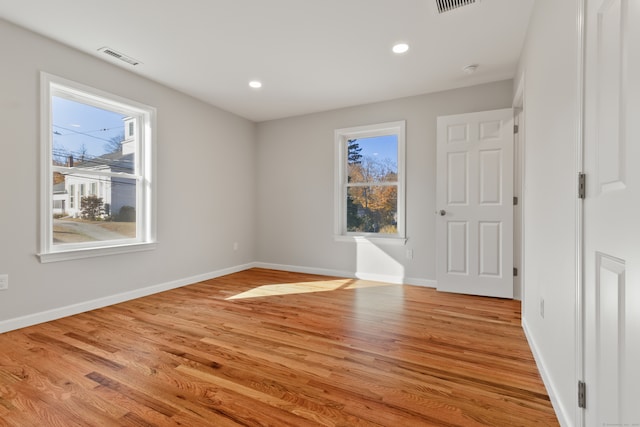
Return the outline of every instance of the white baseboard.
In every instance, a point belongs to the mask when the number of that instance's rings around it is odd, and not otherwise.
[[[405,277],[404,280],[404,284],[424,287],[433,288],[437,288],[437,281],[435,280],[424,279],[412,278]]]
[[[435,282],[423,279],[410,279],[399,276],[355,273],[346,271],[258,262],[253,262],[177,280],[100,298],[28,315],[0,321],[0,333],[2,333],[77,314],[161,292],[253,268],[261,268],[320,275],[362,279],[366,280],[431,287],[435,287]]]
[[[130,291],[75,304],[11,319],[0,321],[0,333],[2,333],[77,314],[111,305],[169,290],[245,270],[252,267],[252,264],[245,264],[177,280]]]
[[[355,277],[362,280],[381,282],[396,284],[403,284],[404,277],[400,276],[389,275],[377,274],[368,273],[356,272]]]
[[[574,426],[565,407],[561,403],[558,398],[557,390],[549,374],[544,361],[541,356],[538,346],[535,340],[532,336],[527,325],[526,319],[522,319],[522,327],[532,352],[538,369],[559,422],[561,426],[566,427]]]
[[[352,278],[356,278],[355,274],[352,272],[343,271],[339,270],[327,269],[311,267],[307,267],[288,265],[260,262],[254,262],[251,267],[275,270],[279,270],[291,272],[311,274],[341,277]]]
[[[403,276],[387,275],[374,274],[355,272],[327,269],[299,266],[277,264],[271,263],[257,262],[252,264],[252,267],[301,273],[352,278],[398,284],[404,284],[435,288],[437,283],[433,280],[412,278],[408,278]]]

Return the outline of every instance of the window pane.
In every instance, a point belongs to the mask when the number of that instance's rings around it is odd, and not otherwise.
[[[397,135],[388,135],[365,138],[348,140],[347,147],[348,183],[383,182],[397,182],[398,172],[397,164],[398,156],[398,140]]]
[[[397,186],[377,186],[365,186],[351,187],[347,188],[347,232],[358,232],[388,234],[397,234]]]
[[[134,173],[136,142],[133,136],[125,139],[125,130],[128,125],[133,123],[136,119],[116,112],[103,109],[61,97],[52,96],[52,131],[53,136],[52,165],[73,167],[94,170]]]
[[[40,262],[51,262],[152,248],[155,240],[155,216],[152,211],[155,188],[150,159],[155,143],[152,131],[155,123],[155,108],[41,72],[41,96],[43,115],[41,134],[45,151],[41,161],[42,170],[49,178],[41,188],[41,208]]]
[[[71,174],[65,175],[58,172],[53,172],[53,245],[69,243],[95,242],[136,238],[136,180],[118,177],[114,178],[84,174]],[[96,193],[82,195],[82,189],[93,189]]]

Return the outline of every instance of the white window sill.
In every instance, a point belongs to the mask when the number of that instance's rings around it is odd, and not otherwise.
[[[354,235],[335,235],[334,240],[338,242],[351,242],[360,243],[368,243],[378,245],[384,245],[403,246],[407,243],[407,238],[397,237],[384,237],[376,236]]]
[[[155,242],[153,243],[139,243],[119,245],[77,249],[73,249],[55,252],[41,253],[37,255],[41,263],[46,263],[64,261],[103,256],[153,250],[157,247]]]

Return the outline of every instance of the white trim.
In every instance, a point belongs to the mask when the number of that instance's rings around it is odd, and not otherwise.
[[[254,262],[251,267],[301,273],[350,278],[357,278],[357,279],[408,285],[436,288],[436,281],[427,279],[409,278],[403,276],[391,275],[385,275],[365,273],[328,269],[309,267],[259,262]]]
[[[514,258],[514,265],[518,270],[518,276],[514,280],[514,299],[520,300],[524,318],[525,302],[525,207],[526,202],[525,187],[525,167],[526,145],[526,123],[525,100],[525,73],[521,73],[512,104],[514,111],[514,121],[518,126],[518,134],[513,141],[518,143],[514,146],[515,150],[514,169],[514,196],[518,197],[518,206],[514,208],[514,254],[518,254],[518,258]]]
[[[559,394],[555,385],[550,375],[538,349],[538,346],[529,330],[526,319],[523,319],[522,323],[522,327],[528,342],[541,377],[559,422],[561,426],[572,426],[571,418],[567,410],[558,398]]]
[[[156,228],[155,169],[156,108],[95,88],[44,72],[40,72],[40,143],[41,147],[40,206],[40,240],[38,256],[41,262],[51,262],[154,249],[156,236]],[[119,176],[136,180],[138,188],[136,192],[136,214],[137,234],[135,238],[128,239],[57,245],[53,245],[52,200],[52,172],[58,170],[74,171],[78,169],[52,166],[53,137],[52,132],[52,107],[51,100],[53,95],[125,114],[138,119],[145,126],[140,129],[136,145],[135,170],[131,173],[109,173],[108,176]],[[105,171],[81,170],[84,175],[106,176]],[[79,206],[79,199],[74,202]]]
[[[575,368],[576,382],[585,381],[586,377],[585,361],[586,361],[585,337],[586,323],[585,313],[586,307],[584,288],[585,284],[584,273],[584,200],[576,197],[575,208],[576,227],[575,232],[576,237],[575,246],[576,257],[575,308],[575,328],[576,364]],[[585,96],[586,90],[585,83],[586,65],[585,61],[586,55],[586,0],[577,0],[577,18],[576,22],[578,42],[578,68],[577,72],[578,100],[577,134],[576,145],[576,177],[580,172],[584,172],[585,126]],[[585,408],[580,408],[576,403],[576,425],[581,427],[586,425]],[[577,188],[577,180],[575,188]]]
[[[398,172],[397,185],[398,192],[397,197],[397,234],[389,237],[403,240],[406,236],[406,169],[406,120],[338,129],[334,131],[335,146],[334,181],[334,236],[365,235],[346,233],[346,196],[345,192],[347,140],[387,135],[398,135],[398,149],[397,168]]]
[[[378,245],[378,244],[383,245],[404,246],[408,240],[406,238],[394,237],[383,237],[383,235],[353,235],[349,234],[347,235],[338,235],[334,236],[334,240],[338,242],[352,242],[360,244],[363,243],[368,243]]]
[[[40,242],[39,249],[40,252],[48,251],[50,246],[49,242],[52,242],[52,228],[45,219],[51,217],[52,207],[52,200],[48,195],[52,193],[53,187],[50,161],[53,145],[53,137],[51,131],[52,127],[51,100],[51,77],[48,73],[40,72],[40,137],[39,141],[40,149],[40,186],[39,190],[40,214],[39,218],[40,232],[39,238]],[[74,205],[80,201],[74,199]]]
[[[46,263],[73,260],[111,255],[138,252],[152,250],[156,249],[156,242],[151,242],[149,243],[142,243],[115,245],[103,247],[83,248],[62,251],[36,254],[38,257],[41,263]]]
[[[424,287],[436,289],[437,287],[437,281],[435,280],[425,279],[413,278],[405,277],[404,282],[404,284],[408,285]]]
[[[379,274],[370,273],[366,273],[356,272],[355,275],[356,278],[362,280],[381,282],[396,284],[404,284],[404,276],[399,276]]]
[[[331,276],[351,278],[355,278],[355,274],[352,272],[337,270],[320,268],[296,266],[271,263],[257,262],[252,263],[252,267],[265,269],[286,271],[291,272]]]
[[[253,263],[236,266],[194,276],[130,291],[100,298],[71,305],[42,312],[19,317],[17,318],[0,321],[0,333],[22,328],[93,310],[169,290],[189,285],[222,276],[242,271],[253,267]]]
[[[356,273],[338,270],[258,262],[248,263],[188,277],[143,288],[78,303],[41,312],[0,321],[0,333],[23,328],[86,312],[93,310],[181,287],[254,268],[258,268],[339,277],[350,278],[426,287],[435,288],[435,281],[426,279],[410,278],[404,278],[400,276],[394,276]]]

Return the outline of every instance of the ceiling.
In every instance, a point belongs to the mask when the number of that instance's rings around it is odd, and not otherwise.
[[[519,58],[534,0],[483,0],[439,15],[434,0],[110,0],[0,0],[0,17],[183,92],[216,106],[257,122],[513,78]],[[142,63],[132,67],[97,50],[105,46],[136,59]],[[403,55],[392,54],[391,47],[398,42],[408,43],[411,49]],[[480,65],[475,73],[467,74],[461,70],[470,63]],[[248,84],[250,80],[260,80],[264,86],[253,90]]]

